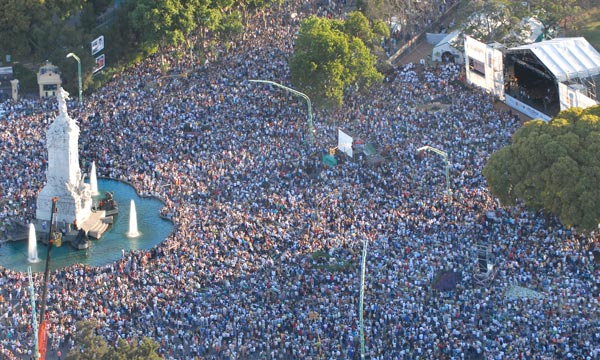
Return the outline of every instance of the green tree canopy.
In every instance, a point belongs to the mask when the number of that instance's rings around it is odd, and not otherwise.
[[[347,24],[339,20],[333,20],[311,16],[302,22],[300,29],[296,38],[294,53],[289,60],[292,84],[305,93],[318,105],[328,107],[338,107],[342,105],[344,90],[351,85],[356,85],[363,90],[369,88],[373,83],[382,81],[383,77],[375,68],[376,59],[371,53],[361,38],[355,35],[361,35],[373,36],[371,31],[364,33],[365,29],[360,25],[360,21],[347,25],[354,34],[345,33]]]
[[[155,341],[147,337],[144,337],[140,340],[134,339],[130,341],[120,339],[117,346],[109,350],[102,360],[159,360],[163,358],[158,355],[159,344]]]
[[[0,55],[11,54],[15,59],[35,57],[45,60],[50,58],[56,47],[63,46],[69,46],[81,40],[81,36],[76,33],[73,26],[66,21],[79,13],[85,0],[44,1],[36,0],[24,0],[18,1],[0,0]]]
[[[504,43],[513,39],[522,32],[521,16],[527,15],[521,2],[512,2],[507,0],[473,1],[470,9],[473,13],[466,22],[463,31],[470,36],[480,41],[487,43],[497,41]],[[520,38],[515,41],[519,42]]]
[[[522,20],[531,17],[536,17],[543,25],[542,33],[545,39],[553,37],[561,25],[568,26],[568,20],[580,13],[582,8],[578,5],[579,0],[534,0],[525,2],[505,0],[476,0],[469,3],[468,11],[473,13],[466,22],[463,29],[464,33],[481,41],[487,43],[495,41],[511,46],[521,45],[531,32],[530,24]],[[459,48],[463,45],[457,44]]]
[[[241,15],[239,11],[234,11],[226,15],[222,18],[219,28],[220,38],[225,41],[229,40],[238,35],[242,33],[243,27]]]
[[[490,158],[483,171],[491,191],[503,204],[514,204],[518,198],[523,200],[527,207],[534,210],[544,210],[557,215],[563,224],[583,230],[594,230],[600,222],[600,128],[600,105],[587,109],[573,108],[559,113],[552,121],[533,120],[528,122],[513,135],[512,144],[494,153]]]
[[[554,33],[563,25],[567,27],[569,23],[567,20],[581,13],[581,8],[578,4],[578,0],[563,0],[559,1],[553,0],[536,0],[532,2],[532,11],[542,23],[544,27],[543,32],[546,38],[550,38],[553,33]]]
[[[68,360],[75,360],[100,359],[108,353],[109,349],[106,340],[100,335],[96,334],[97,322],[93,321],[81,321],[77,323],[77,331],[75,335],[75,344],[77,344],[67,355],[65,359]]]
[[[360,11],[353,11],[348,14],[346,19],[343,23],[343,31],[352,37],[356,37],[362,40],[363,42],[368,48],[373,49],[381,43],[386,38],[390,38],[390,31],[388,26],[381,20],[373,20],[371,23],[368,18]]]
[[[371,20],[380,20],[389,21],[391,17],[394,17],[403,23],[415,13],[426,11],[425,8],[431,9],[429,2],[418,2],[414,0],[356,0],[356,8]]]
[[[185,4],[179,0],[166,0],[162,1],[146,0],[139,0],[130,15],[133,27],[140,34],[140,38],[146,43],[165,44],[171,44],[176,45],[182,43],[185,37],[194,27],[194,17],[196,9],[192,4]]]
[[[346,19],[343,23],[344,27],[344,32],[351,36],[357,37],[362,40],[364,44],[369,44],[373,41],[374,35],[370,25],[369,21],[366,16],[362,13],[358,11],[354,11],[349,13]]]

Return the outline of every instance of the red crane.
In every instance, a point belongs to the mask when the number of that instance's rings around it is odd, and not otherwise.
[[[43,284],[40,312],[40,325],[38,331],[38,345],[39,355],[38,360],[45,360],[46,356],[47,340],[47,335],[46,333],[48,324],[45,314],[47,298],[48,282],[52,248],[54,242],[58,246],[60,246],[62,242],[62,234],[56,230],[56,221],[55,214],[57,213],[57,209],[56,205],[59,197],[53,197],[52,201],[50,225],[48,237],[48,246]]]

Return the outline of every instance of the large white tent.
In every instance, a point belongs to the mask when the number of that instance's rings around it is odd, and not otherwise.
[[[567,82],[575,79],[592,77],[600,74],[600,54],[584,37],[576,37],[574,38],[559,38],[521,46],[515,48],[511,48],[508,52],[513,52],[521,50],[530,50],[549,71],[553,74],[557,81],[562,82]]]

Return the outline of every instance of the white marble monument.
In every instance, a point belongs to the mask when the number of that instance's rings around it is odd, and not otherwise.
[[[57,96],[59,113],[47,131],[46,137],[48,156],[46,179],[47,181],[37,198],[37,220],[51,220],[52,197],[58,197],[57,207],[58,211],[56,219],[61,222],[82,224],[91,215],[92,202],[90,185],[85,183],[79,166],[78,148],[79,128],[75,121],[68,116],[66,100],[70,97],[64,89],[59,88]]]

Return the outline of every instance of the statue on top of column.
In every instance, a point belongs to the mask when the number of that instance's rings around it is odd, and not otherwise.
[[[61,87],[60,86],[57,95],[59,115],[59,116],[62,115],[66,117],[68,117],[67,113],[67,109],[66,100],[70,100],[69,93]]]

